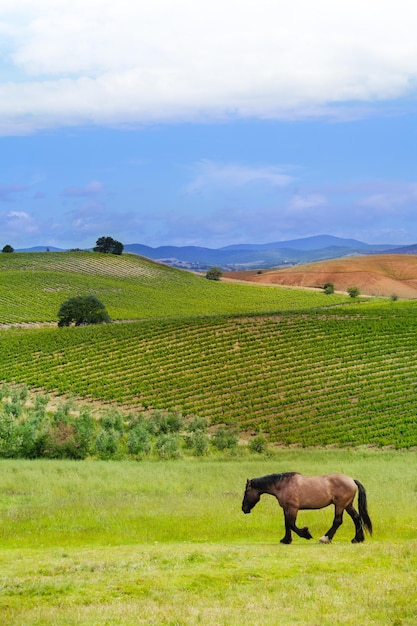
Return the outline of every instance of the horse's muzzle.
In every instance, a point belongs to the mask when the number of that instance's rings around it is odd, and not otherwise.
[[[242,508],[243,513],[245,514],[249,514],[251,512],[250,508],[249,510],[244,510],[246,509]]]

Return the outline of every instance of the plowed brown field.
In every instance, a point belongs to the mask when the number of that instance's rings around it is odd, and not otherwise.
[[[362,295],[389,297],[395,296],[401,298],[410,299],[417,298],[417,255],[408,255],[387,254],[383,255],[359,256],[336,259],[295,266],[289,268],[264,270],[260,274],[255,270],[239,272],[224,272],[224,278],[242,281],[248,281],[260,284],[313,288],[322,288],[327,283],[333,283],[335,291],[346,292],[349,287],[357,287]]]

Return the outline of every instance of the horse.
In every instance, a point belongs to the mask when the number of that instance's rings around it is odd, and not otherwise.
[[[343,520],[343,514],[345,510],[353,520],[356,533],[351,543],[360,543],[365,540],[364,527],[372,536],[372,523],[368,514],[367,495],[364,486],[357,480],[345,475],[338,473],[319,476],[305,476],[297,472],[288,472],[284,473],[273,474],[247,480],[242,505],[243,513],[248,514],[259,501],[262,494],[266,493],[275,496],[284,513],[285,525],[285,535],[280,541],[284,544],[290,544],[292,540],[292,531],[302,538],[313,539],[308,527],[300,528],[296,526],[297,511],[304,510],[320,509],[334,504],[334,519],[331,527],[318,541],[326,544],[330,543]],[[356,493],[358,493],[358,513],[354,507],[353,503]]]

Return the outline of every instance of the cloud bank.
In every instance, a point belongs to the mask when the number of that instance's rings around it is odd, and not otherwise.
[[[408,0],[381,0],[377,4],[354,0],[294,0],[290,3],[273,0],[213,0],[209,3],[186,0],[144,0],[140,2],[104,0],[19,0],[18,6],[10,0],[2,0],[0,6],[0,131],[3,135],[30,133],[40,129],[89,124],[114,126],[183,121],[219,121],[237,118],[290,119],[323,116],[339,118],[365,115],[372,103],[415,96],[417,72],[417,5]]]
[[[206,160],[197,164],[194,179],[186,186],[186,192],[191,193],[202,191],[206,189],[237,189],[247,185],[254,184],[271,185],[274,187],[285,187],[293,181],[293,177],[287,174],[284,167],[274,166],[255,167],[236,163],[218,163]]]

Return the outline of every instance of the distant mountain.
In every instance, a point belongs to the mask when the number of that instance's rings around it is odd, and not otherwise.
[[[400,247],[396,247],[390,250],[390,254],[405,254],[416,255],[417,253],[417,244],[413,244],[409,245]]]
[[[55,252],[66,251],[63,249],[58,248],[51,246],[34,246],[36,247],[26,248],[15,250],[17,252],[44,252],[48,251]]]
[[[220,249],[225,250],[238,249],[242,250],[249,249],[255,249],[259,250],[274,249],[289,248],[295,250],[315,250],[337,246],[359,249],[369,249],[370,245],[354,239],[341,238],[329,235],[318,235],[305,238],[264,244],[239,244],[225,247]],[[382,247],[386,248],[390,246],[381,245],[378,249]]]
[[[143,244],[124,244],[124,252],[136,254],[175,267],[197,271],[206,271],[209,267],[217,266],[226,271],[234,271],[254,269],[264,269],[282,267],[318,261],[322,261],[356,255],[389,253],[398,254],[417,254],[417,244],[409,246],[396,246],[388,244],[369,244],[353,239],[336,237],[329,235],[319,235],[310,237],[263,244],[239,244],[226,246],[218,249],[194,246],[162,246],[154,248]],[[65,250],[49,246],[36,246],[36,247],[21,249],[15,252],[59,252]]]
[[[369,244],[352,239],[341,238],[328,235],[321,235],[312,237],[265,244],[242,244],[232,245],[216,249],[192,246],[179,247],[173,246],[163,246],[155,248],[140,244],[128,244],[124,246],[124,251],[136,254],[174,266],[199,271],[203,271],[215,265],[226,271],[249,269],[263,269],[331,259],[358,254],[372,254],[391,251],[399,247],[387,244]]]

